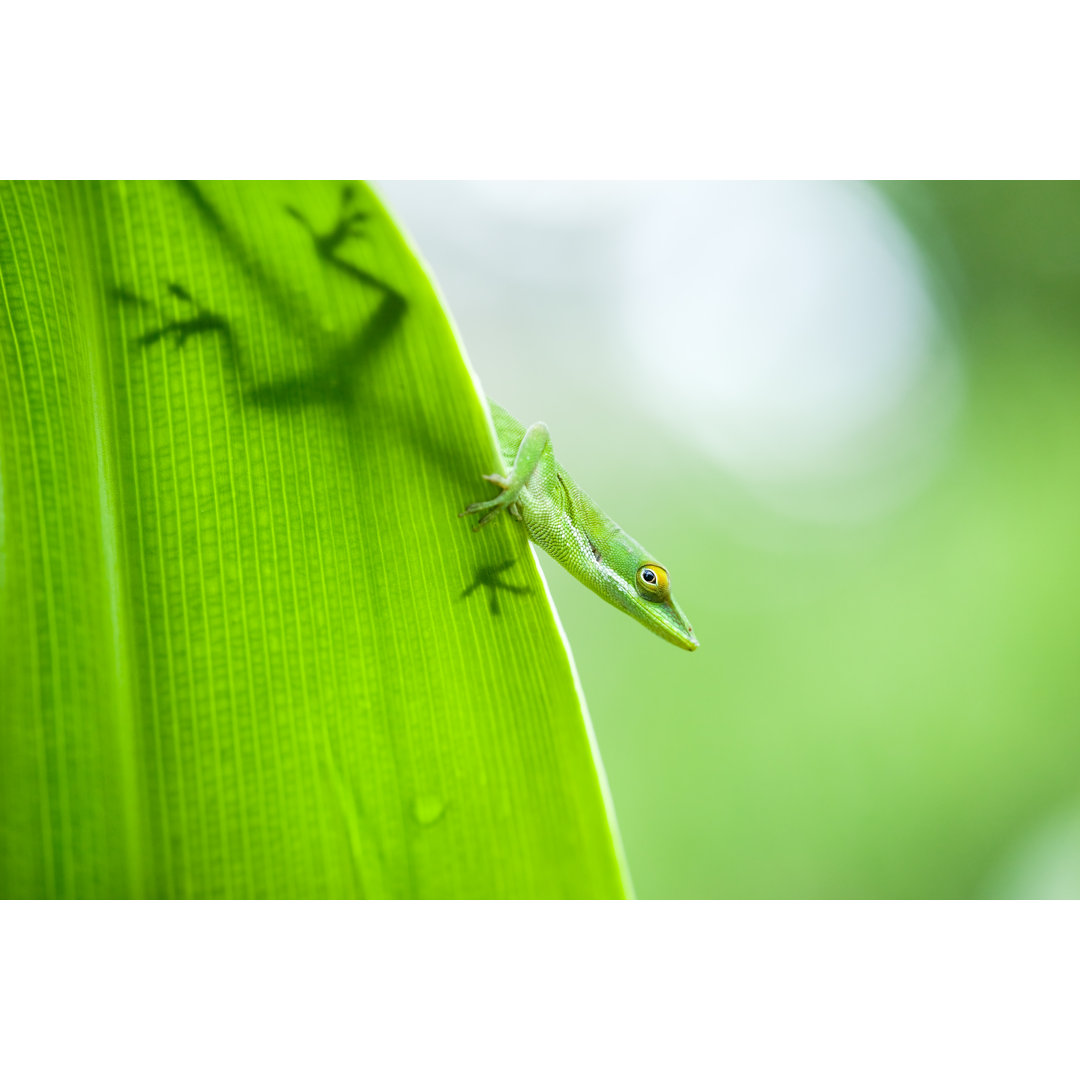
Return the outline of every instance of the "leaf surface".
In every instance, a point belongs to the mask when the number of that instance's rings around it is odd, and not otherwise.
[[[0,818],[0,891],[7,896],[316,897],[611,897],[626,891],[610,815],[572,665],[527,540],[508,519],[474,535],[456,512],[486,491],[480,475],[500,468],[489,421],[446,316],[423,270],[370,189],[347,184],[139,184],[0,186]]]

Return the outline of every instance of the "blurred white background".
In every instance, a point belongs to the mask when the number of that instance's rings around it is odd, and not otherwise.
[[[938,461],[961,399],[961,379],[925,285],[916,250],[876,193],[863,185],[818,183],[474,183],[382,182],[378,187],[431,266],[459,326],[465,348],[487,392],[526,422],[546,419],[569,466],[595,456],[617,464],[627,448],[604,443],[605,413],[625,417],[646,444],[650,427],[662,428],[760,500],[787,514],[829,520],[878,513],[917,489]]]

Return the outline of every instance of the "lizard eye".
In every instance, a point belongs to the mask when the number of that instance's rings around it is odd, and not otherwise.
[[[638,592],[646,599],[657,601],[666,601],[670,594],[670,587],[668,575],[664,568],[656,564],[643,564],[639,569],[637,575]]]

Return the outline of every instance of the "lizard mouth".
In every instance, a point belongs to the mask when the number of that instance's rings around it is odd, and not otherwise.
[[[693,631],[691,626],[676,603],[672,600],[657,610],[657,617],[650,624],[653,630],[670,642],[688,651],[695,651],[700,644]]]

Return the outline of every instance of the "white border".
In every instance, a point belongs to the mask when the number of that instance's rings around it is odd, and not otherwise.
[[[10,1077],[332,1077],[689,1077],[826,1077],[830,1080],[1074,1077],[1080,1067],[1075,990],[1080,950],[1075,904],[855,903],[429,903],[425,904],[261,903],[145,904],[8,904],[0,907],[4,962],[0,975],[1,1065]]]
[[[1067,5],[1031,0],[1021,8],[956,0],[914,0],[901,8],[840,0],[762,0],[756,4],[671,0],[664,5],[588,0],[509,5],[491,0],[400,0],[382,4],[312,1],[296,9],[227,0],[191,0],[182,8],[103,0],[93,4],[42,0],[5,7],[0,88],[5,111],[0,176],[337,176],[594,178],[629,177],[1071,177],[1080,172],[1075,130],[1075,14]]]

